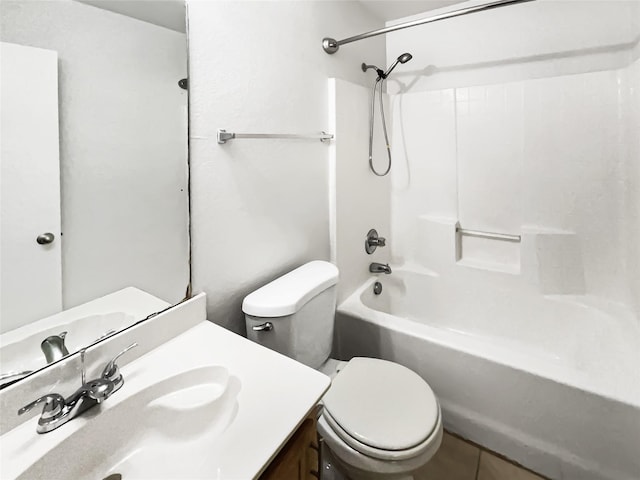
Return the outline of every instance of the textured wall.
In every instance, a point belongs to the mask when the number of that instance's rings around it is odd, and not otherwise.
[[[378,38],[346,46],[333,56],[326,55],[320,46],[323,36],[343,37],[382,26],[356,2],[290,1],[268,2],[188,1],[190,64],[190,129],[192,231],[193,239],[193,277],[195,290],[208,293],[208,319],[238,332],[244,332],[244,319],[241,309],[242,299],[254,289],[283,273],[313,259],[329,259],[329,196],[328,177],[329,147],[317,141],[291,140],[233,140],[224,146],[216,143],[216,129],[221,128],[238,132],[264,132],[299,133],[328,130],[328,78],[336,77],[363,84],[370,79],[359,70],[362,62],[384,64],[384,39]]]

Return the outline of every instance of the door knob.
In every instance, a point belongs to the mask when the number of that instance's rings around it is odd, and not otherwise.
[[[53,233],[48,232],[39,235],[36,240],[38,244],[43,245],[52,244],[55,238],[55,237]]]

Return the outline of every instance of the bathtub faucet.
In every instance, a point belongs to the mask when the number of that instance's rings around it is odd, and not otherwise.
[[[369,271],[372,273],[381,273],[390,274],[393,272],[388,264],[383,264],[375,262],[372,262],[369,267]]]

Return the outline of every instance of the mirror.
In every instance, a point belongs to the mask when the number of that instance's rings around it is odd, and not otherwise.
[[[190,274],[189,264],[187,54],[184,1],[174,0],[4,0],[0,3],[1,115],[0,356],[0,384],[7,385],[65,356],[108,336],[184,299],[188,295]]]

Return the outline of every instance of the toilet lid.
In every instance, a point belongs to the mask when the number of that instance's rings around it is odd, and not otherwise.
[[[401,365],[383,360],[357,357],[350,360],[334,379],[330,388],[323,398],[324,406],[335,421],[343,430],[360,443],[382,450],[405,450],[416,446],[424,441],[433,432],[438,420],[438,405],[435,395],[427,383],[413,371]]]

